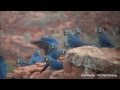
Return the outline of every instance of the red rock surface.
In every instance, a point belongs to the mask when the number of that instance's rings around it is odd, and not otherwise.
[[[71,49],[69,50],[66,55],[63,62],[64,64],[64,69],[62,70],[55,71],[50,69],[50,67],[45,71],[41,73],[40,72],[42,69],[45,63],[36,63],[38,64],[22,67],[20,67],[14,70],[14,72],[10,74],[9,72],[7,77],[10,79],[11,75],[13,78],[22,79],[96,79],[94,78],[99,79],[114,79],[118,78],[119,80],[120,68],[120,55],[119,53],[120,51],[113,48],[113,49],[104,48],[100,48],[89,46],[84,46],[82,47]],[[112,75],[114,76],[109,76]],[[99,75],[100,73],[100,77]],[[72,58],[73,57],[75,58]],[[87,61],[88,60],[90,61]]]

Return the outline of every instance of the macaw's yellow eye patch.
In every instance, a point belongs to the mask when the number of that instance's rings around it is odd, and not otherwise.
[[[77,32],[79,33],[81,31],[78,30]]]
[[[46,61],[48,61],[48,58],[46,58]]]
[[[48,57],[46,55],[45,60],[48,61]]]
[[[68,32],[66,32],[66,35],[68,35]]]

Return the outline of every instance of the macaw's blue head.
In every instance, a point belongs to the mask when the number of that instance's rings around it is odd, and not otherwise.
[[[47,62],[49,61],[50,57],[51,56],[47,55],[44,57],[44,61]]]
[[[64,36],[68,36],[69,32],[70,31],[66,30],[64,32]]]
[[[79,28],[75,28],[75,34],[81,34],[82,33],[80,29]]]
[[[59,46],[55,43],[51,43],[49,46],[49,49],[57,49],[58,47]]]
[[[95,28],[95,32],[98,33],[102,33],[103,29],[102,27],[98,26]]]
[[[0,56],[0,63],[3,62],[5,62],[5,58],[2,56]]]
[[[34,56],[40,56],[41,52],[40,54],[40,50],[36,50],[34,53]]]

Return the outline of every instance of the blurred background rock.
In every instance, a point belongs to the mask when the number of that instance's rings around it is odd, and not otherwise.
[[[63,38],[64,40],[63,31],[64,29],[69,28],[72,30],[77,27],[81,29],[83,32],[82,38],[87,41],[92,43],[96,43],[97,40],[95,30],[96,25],[98,25],[102,26],[109,35],[113,42],[118,46],[120,46],[120,12],[118,11],[0,11],[0,55],[3,55],[6,59],[6,60],[9,65],[9,72],[10,72],[17,66],[16,64],[16,60],[19,58],[23,58],[27,60],[31,55],[34,51],[34,50],[38,49],[37,47],[31,44],[30,45],[30,41],[38,39],[43,36],[52,36],[56,37],[59,41],[60,45],[60,48],[63,48]]]

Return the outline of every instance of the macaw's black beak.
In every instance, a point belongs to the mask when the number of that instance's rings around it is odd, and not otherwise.
[[[66,33],[64,33],[64,36],[66,36]]]
[[[68,34],[68,32],[66,30],[64,33],[64,36],[67,36]]]
[[[44,67],[40,72],[41,73],[47,69],[49,65],[47,62]]]
[[[34,45],[39,45],[39,41],[31,41],[30,43]]]

